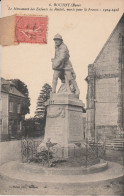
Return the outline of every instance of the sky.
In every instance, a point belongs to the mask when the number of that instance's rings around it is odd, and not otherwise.
[[[0,46],[0,70],[1,68],[1,44]],[[0,18],[1,16],[1,0],[0,2]],[[0,75],[1,75],[1,74],[0,73]]]
[[[2,76],[6,79],[10,79],[17,78],[23,81],[27,86],[29,91],[29,95],[31,99],[30,114],[26,117],[33,117],[36,107],[37,99],[44,83],[52,84],[52,80],[53,72],[51,62],[51,58],[53,58],[55,52],[53,39],[54,35],[58,33],[62,35],[64,42],[67,46],[69,50],[70,54],[70,59],[76,74],[76,80],[80,90],[80,98],[86,105],[87,84],[85,80],[88,74],[88,65],[93,63],[102,48],[115,27],[122,15],[123,11],[122,2],[121,0],[116,1],[105,1],[105,3],[100,3],[101,1],[87,1],[89,4],[85,1],[80,0],[82,8],[85,2],[85,7],[89,8],[98,8],[102,9],[105,8],[114,9],[119,8],[119,11],[115,12],[105,12],[101,11],[97,12],[93,11],[85,12],[48,12],[26,11],[8,10],[8,6],[13,7],[11,8],[18,7],[48,7],[49,0],[35,0],[35,5],[33,0],[28,1],[21,0],[15,1],[5,0],[2,6],[2,16],[6,16],[16,14],[23,14],[44,15],[48,15],[47,44],[36,44],[20,43],[19,45],[2,47]],[[57,89],[60,85],[60,81],[59,81]],[[55,2],[61,2],[60,0]],[[68,2],[64,0],[63,2]],[[67,1],[70,2],[71,0]]]

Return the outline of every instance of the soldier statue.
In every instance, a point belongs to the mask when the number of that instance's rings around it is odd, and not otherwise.
[[[73,94],[71,93],[79,94],[80,92],[75,79],[76,79],[76,76],[74,71],[72,65],[71,61],[69,60],[70,54],[69,56],[69,51],[67,47],[63,42],[62,36],[58,34],[56,34],[53,40],[55,41],[55,56],[52,60],[51,58],[52,64],[52,68],[54,71],[52,85],[52,92],[55,93],[56,93],[56,88],[58,80],[59,77],[62,83],[65,83],[67,91],[67,92]],[[72,87],[73,85],[73,89]]]

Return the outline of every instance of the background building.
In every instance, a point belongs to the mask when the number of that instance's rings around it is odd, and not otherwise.
[[[113,138],[118,137],[121,133],[123,136],[124,126],[124,13],[123,15],[115,28],[107,41],[94,62],[88,66],[88,75],[86,79],[88,84],[87,97],[87,135],[90,137],[96,138],[97,135],[101,137]]]
[[[1,114],[0,119],[1,117],[0,123],[1,129],[0,129],[1,131],[0,136],[1,134],[1,139],[7,139],[10,137],[14,137],[18,134],[21,133],[22,129],[22,121],[24,120],[25,116],[21,114],[22,106],[25,100],[25,96],[20,92],[16,89],[15,84],[10,81],[6,80],[2,78],[1,81]]]

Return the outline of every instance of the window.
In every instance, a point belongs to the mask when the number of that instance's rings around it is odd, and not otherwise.
[[[13,112],[13,102],[9,102],[9,112]]]
[[[21,104],[18,104],[17,107],[17,113],[19,114],[21,111]]]
[[[10,87],[10,92],[13,93],[14,92],[14,88],[12,87]]]

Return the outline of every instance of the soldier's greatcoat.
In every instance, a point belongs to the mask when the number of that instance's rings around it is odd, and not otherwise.
[[[69,56],[69,51],[67,47],[63,42],[60,46],[56,46],[55,49],[55,56],[53,60],[52,67],[55,71],[56,70],[60,71],[64,69],[65,71],[67,70],[71,70],[72,68],[73,70],[72,65],[69,59],[70,55]]]

